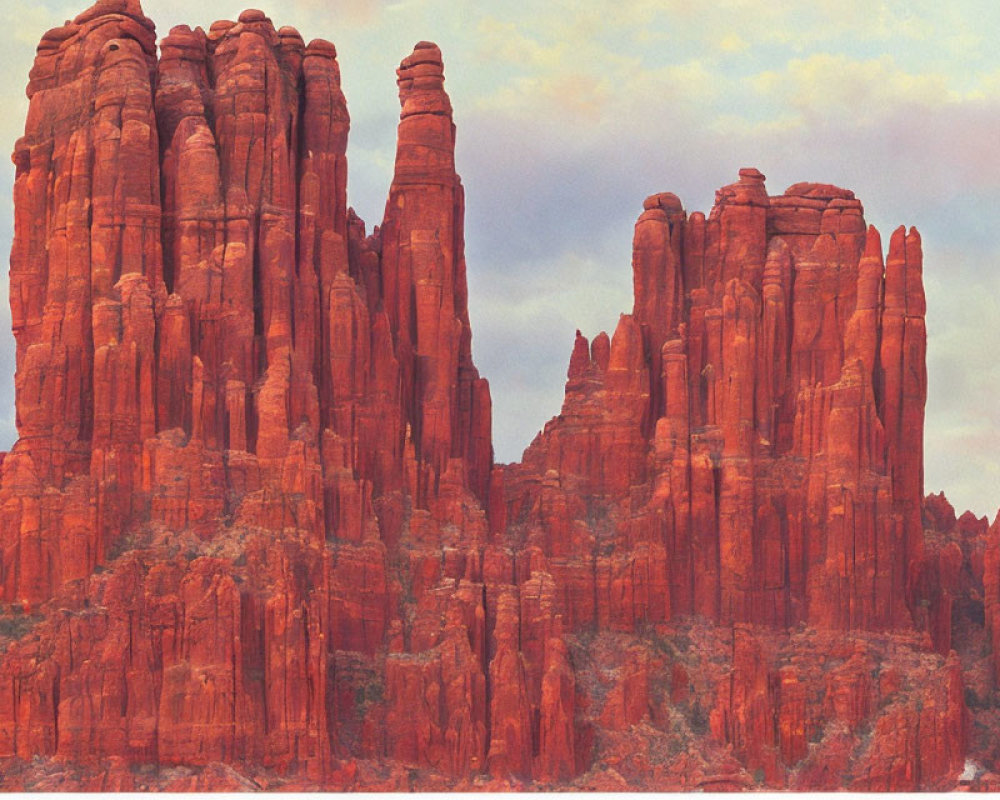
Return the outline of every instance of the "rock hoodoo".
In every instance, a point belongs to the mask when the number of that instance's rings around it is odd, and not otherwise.
[[[401,110],[394,175],[382,223],[369,234],[347,203],[347,112],[334,45],[278,27],[256,9],[205,29],[177,26],[159,43],[137,0],[105,0],[43,37],[30,78],[26,135],[16,143],[15,224],[10,296],[17,347],[17,442],[0,467],[0,789],[130,790],[626,788],[936,789],[953,787],[972,757],[978,786],[994,786],[995,648],[1000,628],[997,531],[968,514],[958,519],[943,496],[922,497],[922,437],[926,376],[921,244],[915,229],[894,231],[887,253],[851,191],[807,183],[770,197],[758,170],[743,169],[706,218],[667,193],[647,198],[633,238],[634,307],[612,335],[575,338],[563,408],[514,465],[493,465],[490,388],[473,364],[464,257],[464,194],[454,163],[455,128],[439,48],[420,41],[397,70]]]

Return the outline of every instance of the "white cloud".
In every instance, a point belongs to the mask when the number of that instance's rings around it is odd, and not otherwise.
[[[931,107],[944,102],[953,102],[959,99],[956,93],[949,90],[947,76],[933,73],[914,74],[899,68],[892,56],[886,55],[871,59],[856,60],[845,53],[813,53],[805,59],[791,59],[783,69],[764,71],[748,78],[747,83],[761,96],[776,105],[783,106],[805,117],[835,117],[848,115],[858,122],[869,123],[882,118],[899,106],[912,105]]]

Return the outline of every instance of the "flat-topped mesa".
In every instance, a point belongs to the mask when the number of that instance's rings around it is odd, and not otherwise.
[[[913,625],[915,571],[922,556],[922,429],[926,389],[919,235],[902,229],[893,236],[884,268],[878,232],[865,226],[861,205],[849,191],[825,184],[795,184],[779,197],[768,197],[760,171],[742,168],[738,182],[720,189],[710,215],[686,214],[674,194],[654,194],[644,202],[633,240],[634,318],[642,335],[639,347],[620,347],[621,326],[610,344],[618,373],[630,372],[643,388],[625,395],[613,391],[587,356],[585,338],[576,338],[563,410],[508,473],[508,517],[524,532],[541,523],[543,550],[562,556],[568,550],[553,525],[579,543],[591,520],[605,516],[615,533],[593,536],[592,546],[628,562],[640,543],[664,542],[670,613],[787,626],[803,621],[835,628],[889,629]],[[556,486],[574,487],[587,498],[564,498],[570,522],[533,518],[539,505],[554,507]],[[625,486],[607,480],[611,452],[617,452],[615,474],[628,476]],[[573,584],[597,580],[583,557]],[[567,613],[570,619],[589,619],[591,605]],[[655,579],[646,576],[635,593],[650,591]]]

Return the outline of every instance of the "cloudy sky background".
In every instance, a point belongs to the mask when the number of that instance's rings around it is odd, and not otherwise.
[[[990,0],[887,0],[789,0],[780,4],[738,0],[698,3],[682,0],[513,0],[497,5],[472,0],[282,0],[264,7],[277,25],[294,24],[306,38],[322,37],[336,42],[351,119],[349,200],[370,226],[379,222],[391,178],[398,107],[393,69],[418,39],[431,39],[441,46],[458,129],[458,166],[467,191],[467,256],[475,360],[492,387],[497,459],[516,461],[537,430],[559,409],[574,332],[613,331],[620,312],[632,310],[630,241],[644,196],[661,190],[678,193],[688,211],[709,211],[716,187],[735,181],[739,167],[754,166],[766,174],[771,195],[800,180],[830,182],[853,189],[885,239],[898,224],[917,225],[924,239],[929,339],[929,394],[926,431],[926,491],[945,490],[955,507],[993,516],[1000,504],[1000,357],[1000,235],[995,231],[1000,183],[1000,5]],[[86,2],[0,0],[0,148],[10,152],[24,125],[26,78],[40,34],[82,11]],[[237,17],[247,0],[142,0],[161,37],[176,23],[207,26],[216,19]],[[13,345],[5,276],[0,284],[0,449],[13,443]],[[0,167],[0,251],[10,252],[12,167]]]

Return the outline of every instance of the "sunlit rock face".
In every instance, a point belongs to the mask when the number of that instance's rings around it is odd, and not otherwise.
[[[804,183],[771,197],[758,170],[743,169],[706,218],[666,192],[647,199],[634,231],[635,306],[614,332],[574,342],[563,408],[514,465],[493,465],[490,389],[473,364],[464,257],[464,195],[454,162],[455,131],[439,48],[420,41],[397,70],[401,110],[393,181],[382,222],[370,235],[346,202],[348,115],[333,44],[303,38],[254,9],[204,30],[178,26],[159,42],[136,0],[104,0],[42,39],[28,87],[30,114],[15,151],[15,238],[11,259],[11,302],[17,348],[17,445],[3,457],[0,493],[0,788],[113,790],[706,789],[749,788],[908,790],[993,785],[990,731],[1000,599],[995,529],[921,493],[925,331],[920,238],[914,229],[893,232],[886,252],[851,191]]]
[[[797,184],[780,196],[768,197],[760,172],[744,168],[737,183],[720,189],[711,215],[686,215],[672,193],[649,197],[636,225],[633,248],[635,308],[622,316],[613,336],[577,337],[570,362],[564,407],[525,453],[523,463],[507,467],[508,522],[526,544],[537,545],[566,577],[566,613],[575,622],[623,627],[695,614],[725,625],[746,622],[787,628],[801,623],[835,629],[894,630],[911,626],[915,578],[922,558],[922,457],[925,335],[920,236],[913,229],[894,231],[885,262],[878,232],[864,223],[861,205],[849,191],[826,185]]]

